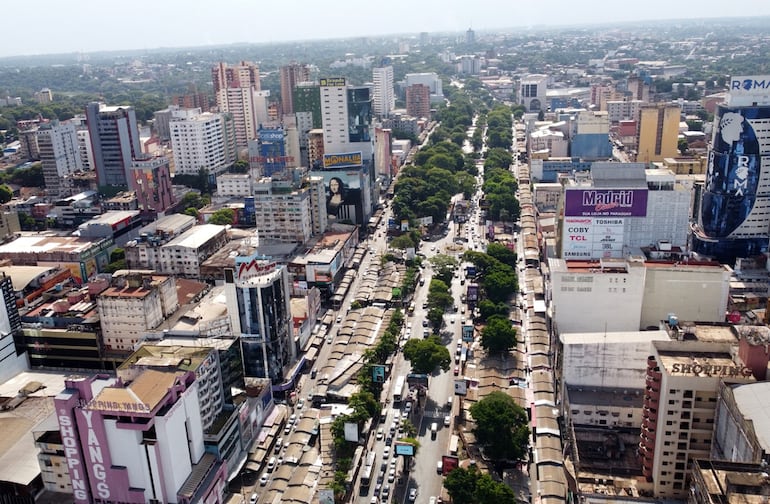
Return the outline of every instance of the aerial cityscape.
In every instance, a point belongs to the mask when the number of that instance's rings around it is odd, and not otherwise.
[[[770,494],[770,30],[770,7],[756,2],[754,18],[719,17],[725,7],[703,2],[708,17],[689,19],[680,4],[634,23],[629,11],[591,24],[582,12],[559,26],[524,5],[495,19],[496,2],[475,11],[449,1],[434,23],[399,24],[384,13],[379,28],[323,31],[322,23],[343,21],[314,6],[296,17],[298,37],[270,26],[258,34],[185,25],[176,33],[151,33],[173,2],[147,18],[147,36],[109,37],[122,26],[101,21],[102,45],[74,34],[59,45],[14,39],[0,53],[0,430],[0,503],[280,503],[557,504],[765,502]],[[318,28],[298,29],[315,15]],[[46,8],[39,28],[54,20]]]

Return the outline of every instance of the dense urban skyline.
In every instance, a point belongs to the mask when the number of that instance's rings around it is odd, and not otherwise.
[[[585,24],[641,22],[658,20],[726,18],[749,15],[754,17],[770,15],[770,3],[763,0],[745,0],[739,12],[730,4],[716,0],[673,2],[649,0],[642,9],[609,9],[599,0],[572,1],[554,0],[545,9],[541,4],[513,3],[502,0],[484,0],[481,4],[449,0],[422,3],[394,0],[383,9],[371,9],[351,0],[338,0],[328,3],[293,0],[265,4],[228,0],[219,1],[215,8],[202,2],[173,0],[162,2],[139,0],[131,4],[131,8],[113,12],[102,3],[95,0],[79,0],[73,4],[42,0],[36,4],[35,18],[6,24],[4,44],[0,48],[0,57],[62,53],[200,46],[239,43],[263,43],[382,35],[403,33],[463,31],[470,27],[477,31]]]

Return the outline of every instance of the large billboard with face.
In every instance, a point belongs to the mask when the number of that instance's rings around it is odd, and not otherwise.
[[[736,234],[745,235],[767,234],[767,221],[758,215],[755,219],[747,219],[755,206],[762,168],[761,164],[762,158],[761,146],[770,136],[766,131],[766,125],[770,116],[770,107],[735,107],[718,106],[715,123],[716,127],[708,160],[705,188],[702,200],[699,223],[704,234],[711,238],[728,238]],[[754,221],[760,227],[756,229],[749,229]],[[755,131],[755,125],[762,127]]]
[[[577,189],[566,189],[565,196],[564,213],[565,217],[645,217],[647,208],[647,189],[599,189],[593,188],[589,189],[575,188]]]
[[[327,215],[330,221],[345,222],[364,226],[368,220],[368,215],[363,211],[370,202],[368,187],[369,183],[368,175],[362,166],[350,166],[345,168],[319,171],[312,171],[310,175],[323,177],[326,189],[326,207]]]

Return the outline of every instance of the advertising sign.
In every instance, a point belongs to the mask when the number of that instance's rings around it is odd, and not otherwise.
[[[262,129],[257,132],[260,142],[274,142],[278,141],[283,142],[285,138],[283,129]]]
[[[323,164],[324,168],[329,169],[357,166],[362,166],[363,164],[362,151],[345,153],[335,154],[324,154],[323,159]]]
[[[466,298],[468,303],[476,303],[478,300],[479,292],[479,288],[477,284],[468,284],[466,294]]]
[[[385,379],[385,365],[372,365],[372,377],[373,383],[384,383]]]
[[[311,171],[311,176],[323,177],[326,188],[326,204],[328,219],[332,221],[344,221],[360,225],[364,225],[364,192],[361,187],[368,187],[368,180],[362,168],[358,166],[332,170]]]
[[[730,78],[729,92],[731,96],[755,95],[757,94],[761,95],[770,93],[770,75],[756,75],[752,76],[734,76]]]
[[[459,466],[459,458],[455,456],[443,455],[442,458],[442,475],[446,475]]]
[[[248,256],[238,256],[235,258],[236,272],[236,279],[241,282],[257,276],[265,275],[275,270],[277,264],[273,261],[270,261],[267,257],[256,254]]]
[[[414,456],[414,445],[407,443],[394,443],[395,447],[395,455]]]
[[[566,189],[565,196],[564,217],[645,217],[647,206],[647,189]]]
[[[339,77],[334,77],[330,78],[319,78],[319,85],[322,87],[346,87],[346,82],[345,78]]]
[[[622,258],[625,226],[625,220],[620,218],[565,217],[562,229],[562,258],[574,260],[586,260],[602,258]]]
[[[455,395],[465,396],[467,393],[467,384],[465,379],[458,379],[454,381],[454,385]]]
[[[465,342],[473,342],[474,338],[474,326],[472,325],[464,325],[462,328],[462,341]]]

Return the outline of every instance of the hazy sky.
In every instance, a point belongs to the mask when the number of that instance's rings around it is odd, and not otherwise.
[[[575,24],[621,21],[770,15],[770,0],[743,0],[735,4],[724,0],[650,0],[634,3],[605,0],[389,0],[153,0],[107,1],[103,0],[37,0],[24,9],[18,9],[4,17],[0,56],[125,49],[141,49],[249,42],[256,43],[402,33],[477,30],[543,25],[556,26]]]

